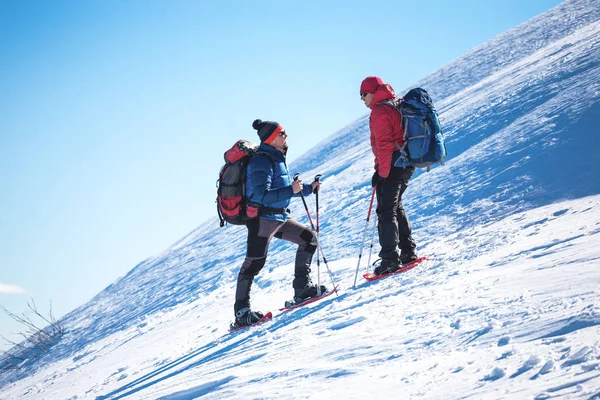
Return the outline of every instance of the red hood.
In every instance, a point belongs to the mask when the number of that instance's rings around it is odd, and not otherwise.
[[[371,103],[370,108],[372,108],[379,102],[391,99],[395,97],[395,93],[391,85],[387,84],[384,84],[379,86],[377,90],[374,94],[374,98],[372,102]]]

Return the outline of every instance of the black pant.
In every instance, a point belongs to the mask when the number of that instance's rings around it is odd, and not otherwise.
[[[307,284],[313,255],[317,247],[316,234],[309,228],[292,219],[288,219],[284,222],[276,221],[257,217],[246,224],[248,230],[247,249],[246,257],[238,274],[236,294],[236,301],[234,307],[234,312],[246,307],[250,307],[250,291],[254,277],[258,274],[265,264],[270,241],[274,237],[298,244],[295,262],[295,278],[293,284],[293,288],[302,288]]]
[[[400,253],[407,254],[411,254],[415,252],[416,244],[412,237],[411,225],[402,204],[402,195],[405,191],[408,185],[409,180],[415,171],[415,167],[392,167],[389,175],[385,180],[377,186],[376,192],[378,205],[376,210],[378,217],[378,230],[381,249],[379,256],[384,260],[395,262],[400,262]]]

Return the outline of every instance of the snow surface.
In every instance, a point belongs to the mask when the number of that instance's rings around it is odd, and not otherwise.
[[[433,93],[448,140],[449,158],[446,165],[414,176],[404,200],[421,254],[432,258],[408,273],[370,283],[360,279],[352,288],[371,190],[372,161],[366,116],[346,126],[289,167],[309,181],[317,172],[324,175],[320,202],[321,242],[336,283],[342,286],[339,294],[284,314],[277,311],[292,295],[293,245],[274,240],[265,266],[252,290],[253,309],[275,312],[273,321],[229,335],[236,278],[245,251],[246,229],[238,227],[219,228],[216,216],[162,253],[139,264],[126,275],[62,320],[69,332],[43,357],[20,364],[20,369],[0,372],[0,399],[177,399],[426,398],[546,399],[551,398],[600,399],[600,162],[600,8],[595,0],[568,1],[477,48],[419,82]],[[301,201],[293,203],[292,216],[308,224]],[[367,272],[368,239],[359,272]],[[322,262],[320,280],[332,285]],[[307,198],[310,209],[314,211],[314,197]]]

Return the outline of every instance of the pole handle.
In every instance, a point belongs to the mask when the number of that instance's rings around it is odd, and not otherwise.
[[[322,174],[317,174],[314,178],[314,182],[320,182],[320,180],[322,176]],[[315,190],[313,190],[313,194],[317,194],[318,190],[318,188],[315,188]]]

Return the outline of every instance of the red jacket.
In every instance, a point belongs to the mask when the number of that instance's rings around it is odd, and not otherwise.
[[[374,95],[374,98],[370,106],[371,110],[370,121],[370,129],[371,133],[370,138],[372,150],[375,157],[375,167],[381,177],[387,178],[390,172],[392,164],[392,155],[398,149],[395,144],[396,142],[401,148],[404,144],[404,128],[399,112],[392,106],[385,104],[379,104],[380,102],[395,98],[395,94],[393,88],[388,84],[380,85]]]

